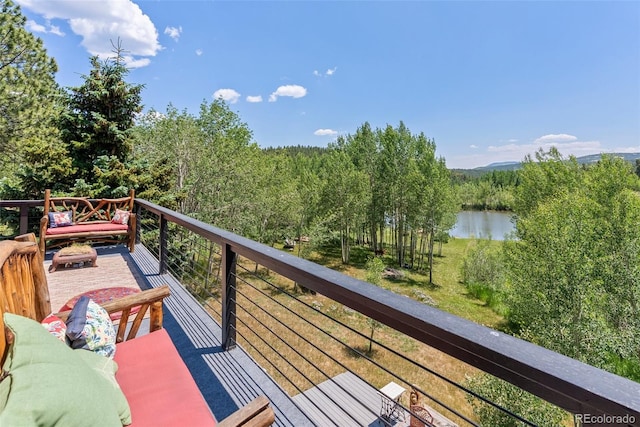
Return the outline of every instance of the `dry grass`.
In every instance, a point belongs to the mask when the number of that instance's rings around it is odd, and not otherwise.
[[[290,395],[295,395],[348,369],[353,371],[378,388],[392,380],[399,381],[364,357],[367,353],[375,362],[406,381],[406,387],[416,386],[471,419],[475,418],[463,391],[374,343],[372,352],[368,354],[371,329],[366,317],[323,296],[301,293],[290,280],[260,268],[254,277],[255,264],[240,262],[246,271],[239,267],[238,294],[238,341]],[[491,327],[500,328],[504,320],[479,301],[467,295],[465,288],[458,280],[460,264],[472,241],[457,239],[444,246],[442,257],[436,258],[434,269],[434,285],[428,285],[428,276],[405,269],[405,276],[398,280],[383,280],[381,286],[393,292],[417,299],[428,297],[441,309]],[[476,369],[464,363],[388,327],[384,326],[375,330],[374,339],[414,361],[431,369],[457,383],[463,382],[467,376],[477,374]],[[339,263],[339,255],[329,251],[314,254],[313,260],[362,280],[365,276],[364,263],[369,252],[364,249],[354,248],[354,263],[348,267]],[[429,403],[454,421],[464,424],[462,420],[433,402]],[[347,324],[354,332],[327,318]],[[294,299],[278,289],[294,294]]]

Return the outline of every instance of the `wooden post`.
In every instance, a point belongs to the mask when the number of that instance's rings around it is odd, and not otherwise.
[[[223,270],[221,276],[223,283],[221,284],[222,296],[222,346],[225,351],[230,350],[236,347],[236,281],[235,277],[236,273],[236,254],[232,251],[231,246],[227,243],[223,243],[221,248],[222,250],[222,266]]]
[[[168,239],[168,224],[167,220],[164,215],[160,214],[160,233],[159,240],[160,238],[159,255],[159,274],[163,274],[167,273],[168,269],[168,255],[167,251]]]

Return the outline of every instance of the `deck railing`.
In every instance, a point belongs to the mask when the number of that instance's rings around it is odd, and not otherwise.
[[[168,228],[171,223],[207,241],[212,242],[220,248],[221,270],[220,296],[222,303],[221,316],[226,346],[231,347],[236,343],[238,261],[241,257],[324,296],[392,329],[510,383],[574,414],[587,414],[595,421],[599,415],[626,416],[640,422],[640,384],[612,374],[511,336],[480,325],[403,296],[398,295],[374,285],[361,281],[279,250],[236,235],[143,200],[137,200],[138,210],[151,212],[159,218],[160,230],[159,254],[161,269],[168,266]]]
[[[409,340],[407,345],[424,344],[466,364],[504,380],[565,410],[592,425],[611,425],[611,421],[621,421],[620,425],[638,425],[640,421],[640,384],[421,303],[282,251],[242,237],[141,199],[136,199],[140,241],[158,256],[160,273],[170,272],[181,280],[221,323],[225,349],[233,348],[237,342],[254,350],[252,354],[282,382],[291,381],[291,385],[283,384],[284,389],[302,393],[311,386],[302,384],[306,381],[313,386],[347,367],[342,358],[327,350],[335,346],[350,349],[342,355],[363,359],[363,369],[381,370],[388,377],[413,387],[416,379],[395,372],[394,367],[376,365],[377,356],[368,357],[361,344],[369,339],[368,333],[352,328],[353,338],[336,338],[332,327],[349,328],[355,315],[362,316]],[[470,391],[432,366],[410,360],[397,349],[373,339],[373,345],[406,361],[413,362],[416,372],[428,372],[434,380],[453,384],[465,393]],[[436,408],[457,422],[476,424],[474,417],[439,398],[430,388],[417,386]],[[331,361],[332,367],[321,373],[313,372],[319,362],[309,360],[309,349],[291,350],[291,342],[279,343],[277,337],[285,334],[295,338],[289,340],[311,345],[321,357]],[[286,310],[295,311],[296,322],[310,322],[320,326],[312,337],[300,333],[295,324],[281,325]],[[298,287],[321,295],[336,303],[328,307],[318,307],[312,295],[294,290]],[[295,359],[287,366],[271,360],[273,354]],[[22,206],[25,202],[15,203],[4,201],[0,206]],[[276,304],[267,309],[260,301],[268,299]],[[294,301],[303,308],[292,308],[289,301]],[[366,376],[355,370],[357,376],[365,380]],[[523,419],[517,419],[524,424],[532,424]]]

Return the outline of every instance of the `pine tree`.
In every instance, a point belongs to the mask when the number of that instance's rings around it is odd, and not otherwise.
[[[22,176],[29,176],[39,172],[43,186],[57,179],[57,170],[43,176],[44,170],[40,170],[40,166],[46,163],[46,158],[60,154],[56,128],[54,121],[56,116],[59,90],[54,78],[57,67],[54,59],[47,56],[41,40],[25,29],[26,17],[22,15],[20,7],[9,0],[0,0],[0,150],[3,154],[0,158],[0,177],[11,177],[18,172],[19,165],[23,164]],[[14,180],[14,185],[12,189],[3,188],[4,195],[13,192],[33,194],[38,192],[37,184],[23,182],[27,187]],[[45,158],[37,157],[44,152]]]
[[[75,171],[73,178],[75,179],[74,191],[79,194],[90,196],[120,196],[126,194],[128,187],[134,186],[135,175],[127,164],[132,160],[134,135],[134,117],[142,111],[141,92],[144,86],[128,83],[124,80],[129,71],[124,63],[123,50],[119,44],[114,49],[115,57],[101,60],[96,56],[91,58],[92,69],[88,75],[83,76],[85,81],[81,86],[70,88],[66,95],[67,111],[63,115],[60,124],[63,140],[67,143]]]

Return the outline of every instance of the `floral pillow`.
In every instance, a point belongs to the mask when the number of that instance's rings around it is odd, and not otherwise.
[[[82,296],[76,303],[70,314],[66,324],[67,328],[66,336],[69,340],[72,348],[77,349],[81,348],[89,350],[107,357],[111,358],[115,355],[116,345],[116,332],[108,313],[105,309],[86,296]]]
[[[130,216],[130,212],[125,210],[116,209],[115,215],[112,218],[111,222],[117,224],[127,225]]]
[[[63,342],[66,342],[66,335],[67,327],[65,323],[59,318],[55,315],[51,314],[41,321],[41,324],[54,336]]]
[[[51,212],[48,214],[49,218],[49,227],[52,228],[67,226],[73,225],[73,220],[72,211],[63,211],[61,212]]]

